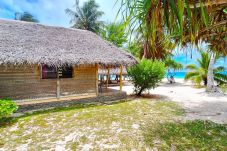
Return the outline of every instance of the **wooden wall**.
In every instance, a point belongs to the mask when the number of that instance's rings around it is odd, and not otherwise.
[[[60,79],[60,91],[62,96],[72,94],[77,94],[92,93],[96,93],[96,70],[95,66],[81,66],[79,67],[74,67],[73,74],[73,79]]]
[[[41,79],[41,68],[37,65],[23,66],[0,66],[0,98],[10,98],[15,100],[20,99],[31,99],[51,97],[56,97],[56,91],[57,83],[56,79]],[[73,74],[73,78],[65,79],[60,79],[60,92],[61,96],[77,94],[96,93],[96,70],[95,66],[82,66],[78,67],[74,67]]]

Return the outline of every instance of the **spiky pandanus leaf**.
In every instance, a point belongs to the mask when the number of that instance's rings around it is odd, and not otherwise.
[[[210,43],[211,47],[213,51],[217,51],[227,55],[226,42],[226,25],[227,21],[226,16],[226,11],[227,1],[218,1],[217,3],[209,0],[201,0],[197,1],[185,0],[165,0],[161,1],[153,0],[117,0],[121,2],[122,6],[120,10],[123,12],[123,17],[127,25],[129,25],[129,29],[133,34],[133,31],[141,33],[143,38],[143,42],[146,47],[144,47],[144,54],[149,54],[144,57],[156,58],[160,58],[165,57],[168,53],[168,48],[163,44],[166,39],[170,39],[175,43],[185,45],[188,43],[192,43],[198,45],[200,40]],[[136,23],[137,25],[132,28],[130,26]]]

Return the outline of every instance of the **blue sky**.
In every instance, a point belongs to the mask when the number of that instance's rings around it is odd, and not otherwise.
[[[65,14],[65,9],[69,8],[73,8],[74,3],[75,5],[75,0],[0,0],[0,18],[3,18],[14,19],[14,16],[15,12],[25,12],[25,11],[29,12],[39,20],[42,24],[59,26],[70,27],[69,20],[70,22],[70,18],[69,16]],[[106,13],[105,14],[102,18],[102,20],[109,22],[114,20],[117,13],[117,11],[119,7],[119,5],[113,5],[115,4],[115,0],[96,0],[96,1],[100,6],[100,10],[101,10]],[[80,0],[80,4],[82,5],[86,0]]]
[[[39,20],[41,24],[51,25],[56,26],[70,27],[71,25],[69,24],[70,18],[69,16],[65,14],[65,8],[69,8],[73,9],[73,5],[75,4],[75,0],[0,0],[0,18],[14,19],[14,16],[15,12],[29,12]],[[119,8],[119,4],[118,4],[114,6],[116,0],[96,0],[96,1],[100,6],[100,10],[102,10],[105,14],[101,19],[104,21],[109,22],[114,21],[118,10]],[[196,63],[196,58],[199,58],[199,54],[195,50],[195,48],[188,48],[192,50],[192,57],[190,53],[186,54],[185,51],[181,50],[177,50],[174,58],[185,65],[191,63]],[[218,61],[217,65],[223,65],[227,66],[227,62],[223,59],[222,59]],[[80,5],[82,5],[85,0],[80,0]]]

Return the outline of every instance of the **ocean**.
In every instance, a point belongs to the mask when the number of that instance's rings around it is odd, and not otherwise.
[[[174,78],[180,79],[184,79],[185,76],[187,72],[181,71],[177,72],[175,72],[175,74]],[[110,75],[110,79],[113,80],[115,80],[116,76],[114,75]],[[225,72],[221,72],[227,75],[227,71],[223,71]],[[101,79],[100,75],[99,77],[99,81]],[[106,80],[106,77],[104,77],[104,80]],[[167,76],[168,75],[164,76],[167,77]],[[166,74],[167,74],[167,73],[166,72]]]
[[[184,79],[185,76],[187,72],[175,72],[175,74],[174,78],[183,79]],[[227,75],[227,71],[223,71],[225,72],[220,72],[222,73],[226,75]]]

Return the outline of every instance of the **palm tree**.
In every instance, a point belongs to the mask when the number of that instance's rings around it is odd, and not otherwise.
[[[34,17],[34,16],[28,12],[20,13],[16,12],[18,13],[15,13],[15,20],[19,20],[29,22],[40,22],[35,18]]]
[[[207,85],[208,79],[207,80],[209,64],[211,59],[211,56],[212,54],[205,52],[201,52],[201,59],[197,59],[199,66],[198,66],[194,64],[190,64],[186,66],[186,69],[192,70],[188,72],[187,71],[185,78],[185,80],[191,80],[196,83],[199,84],[203,81],[204,85]],[[227,83],[227,75],[220,73],[224,71],[224,67],[222,66],[220,66],[213,69],[214,80],[218,82],[219,83]],[[215,60],[215,62],[220,58],[218,57],[216,57]]]
[[[71,10],[72,9],[67,9],[65,10],[67,14],[71,16],[72,18],[70,22],[71,23],[73,23],[73,26],[71,27],[75,28],[87,30],[97,33],[99,32],[100,28],[103,23],[104,22],[98,20],[102,17],[103,13],[104,14],[103,12],[98,10],[99,9],[99,5],[94,1],[96,0],[88,0],[86,3],[85,1],[82,7],[79,6],[79,0],[76,0],[75,7],[75,11]]]
[[[176,71],[179,70],[183,69],[183,65],[180,63],[179,63],[171,58],[169,57],[165,59],[165,66],[167,70],[167,78],[170,82],[170,83],[174,82],[171,80],[174,80],[174,76],[176,75]]]

